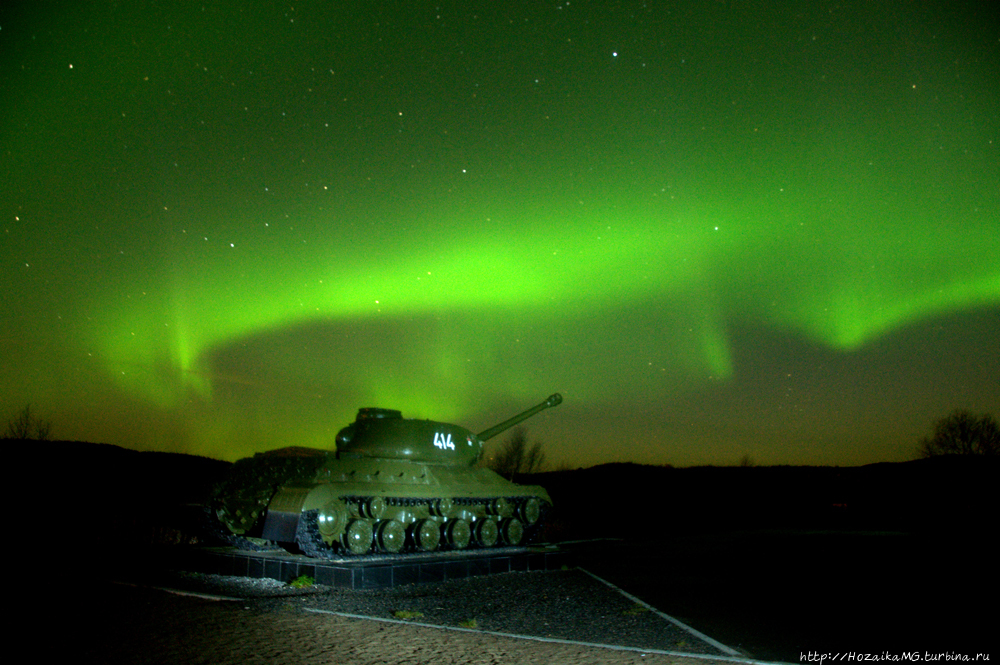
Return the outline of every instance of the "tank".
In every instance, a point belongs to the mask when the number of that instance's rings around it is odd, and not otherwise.
[[[321,558],[383,553],[403,555],[437,550],[515,546],[529,541],[553,503],[543,487],[518,485],[477,464],[483,457],[484,442],[563,400],[555,393],[545,401],[478,434],[457,425],[417,419],[404,419],[398,409],[360,408],[355,421],[338,432],[335,452],[304,448],[283,448],[236,461],[223,481],[215,487],[206,509],[224,539],[242,546],[264,547],[273,545]]]

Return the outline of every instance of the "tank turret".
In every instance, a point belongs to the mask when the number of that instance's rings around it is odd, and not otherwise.
[[[542,487],[517,485],[476,464],[482,457],[484,442],[563,400],[555,393],[544,402],[477,434],[461,426],[427,420],[404,419],[398,409],[360,408],[355,421],[338,432],[336,452],[301,448],[278,449],[236,461],[226,479],[215,488],[207,510],[227,540],[243,546],[279,544],[312,556],[328,558],[369,553],[401,554],[473,547],[518,546],[535,534],[552,500]]]
[[[538,405],[478,434],[459,426],[427,420],[403,419],[400,411],[380,408],[360,408],[354,422],[341,430],[336,437],[337,453],[340,459],[374,458],[387,459],[403,459],[431,464],[474,465],[482,458],[483,442],[505,431],[545,409],[561,404],[562,398],[557,392]]]

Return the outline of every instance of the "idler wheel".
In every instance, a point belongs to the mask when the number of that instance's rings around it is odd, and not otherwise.
[[[541,515],[541,502],[535,497],[529,497],[519,504],[516,512],[517,516],[525,525],[532,526],[536,524],[539,520]]]
[[[446,538],[448,543],[456,549],[464,549],[469,546],[471,538],[471,529],[469,523],[462,519],[456,519],[448,521],[444,528]]]
[[[441,537],[441,528],[438,522],[428,519],[416,521],[411,528],[411,537],[416,548],[421,551],[432,551],[437,549],[440,543]]]
[[[524,526],[517,518],[508,518],[501,521],[499,529],[504,542],[510,545],[518,545],[522,541],[524,534]]]
[[[386,501],[381,497],[376,496],[363,500],[361,504],[361,513],[366,517],[377,520],[382,518],[386,509]]]
[[[477,520],[474,524],[473,529],[476,542],[483,547],[491,547],[496,544],[498,537],[498,529],[497,524],[494,520],[487,518]]]
[[[344,547],[352,554],[359,555],[367,553],[371,547],[373,538],[373,529],[371,523],[366,520],[356,519],[350,521],[342,538]]]
[[[242,535],[254,525],[259,515],[259,511],[252,507],[248,503],[245,505],[236,503],[235,507],[222,506],[216,513],[220,521],[228,527],[231,532],[238,535]]]
[[[378,547],[384,551],[390,553],[398,553],[404,548],[406,532],[404,525],[399,521],[390,519],[379,522],[376,529]]]
[[[335,538],[339,537],[347,526],[348,514],[346,505],[339,499],[333,499],[324,505],[317,513],[317,527],[320,534],[326,543],[332,543]]]

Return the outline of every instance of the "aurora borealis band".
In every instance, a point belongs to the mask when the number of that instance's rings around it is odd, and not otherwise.
[[[0,10],[0,207],[3,281],[0,404],[11,415],[27,404],[52,422],[53,436],[232,459],[287,444],[328,448],[359,407],[378,406],[482,430],[560,391],[566,402],[526,423],[555,466],[620,461],[676,464],[849,464],[908,459],[934,420],[959,407],[1000,416],[1000,30],[990,2],[412,2],[190,3],[138,0],[118,3],[5,3]]]

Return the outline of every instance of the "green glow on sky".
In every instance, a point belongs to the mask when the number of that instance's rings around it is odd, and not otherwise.
[[[900,238],[894,242],[882,237],[884,226],[867,230],[848,220],[821,230],[805,229],[809,212],[787,211],[806,221],[790,229],[766,227],[766,240],[753,223],[717,217],[682,224],[597,213],[564,221],[542,217],[517,225],[515,234],[490,221],[485,229],[466,230],[456,223],[443,223],[452,233],[425,234],[368,243],[347,263],[336,243],[324,243],[284,258],[264,249],[223,248],[222,270],[191,277],[180,249],[170,257],[173,287],[159,294],[147,294],[111,315],[117,327],[97,330],[95,341],[116,376],[163,407],[175,406],[190,390],[209,398],[212,380],[199,360],[216,345],[260,332],[317,320],[376,321],[401,317],[510,309],[530,318],[555,309],[587,317],[623,304],[654,301],[680,310],[679,328],[697,326],[696,337],[670,372],[689,379],[706,373],[724,379],[732,373],[725,328],[732,317],[797,332],[835,349],[849,351],[915,321],[1000,303],[999,235],[987,229],[950,238],[930,220],[900,224]],[[460,341],[454,350],[435,348],[426,355],[426,372],[446,379],[453,357],[468,352]],[[147,372],[151,366],[159,370],[151,382]],[[527,215],[518,211],[505,216],[514,219]],[[948,256],[961,246],[961,256]]]
[[[484,428],[558,390],[567,403],[532,423],[556,460],[730,463],[748,453],[761,463],[855,463],[902,458],[933,418],[956,407],[995,412],[1000,399],[995,322],[1000,310],[1000,48],[988,5],[926,2],[923,12],[817,6],[791,13],[786,3],[688,8],[625,3],[614,8],[471,5],[432,12],[416,3],[387,14],[329,7],[274,7],[250,17],[234,2],[197,12],[140,2],[127,8],[0,12],[1,90],[15,108],[0,124],[4,272],[3,337],[13,360],[3,369],[2,405],[50,407],[57,435],[233,458],[280,445],[326,446],[361,405],[400,408],[405,414]]]

